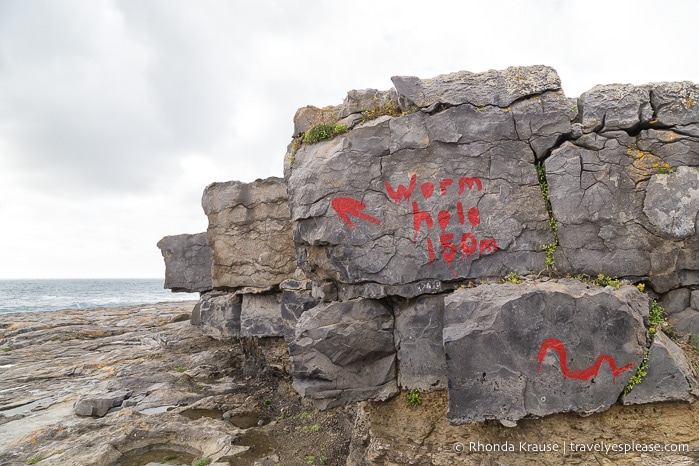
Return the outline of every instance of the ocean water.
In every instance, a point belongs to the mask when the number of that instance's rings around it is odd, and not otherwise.
[[[198,293],[174,293],[163,288],[164,279],[38,279],[36,280],[0,280],[0,314],[11,312],[31,312],[52,310],[123,306],[172,301],[198,300]]]

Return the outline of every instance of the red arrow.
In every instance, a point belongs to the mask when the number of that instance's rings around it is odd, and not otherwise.
[[[347,197],[331,198],[331,206],[336,212],[339,218],[347,224],[352,229],[356,228],[350,217],[353,216],[370,222],[378,225],[381,223],[380,220],[367,214],[362,211],[367,207],[366,203]]]

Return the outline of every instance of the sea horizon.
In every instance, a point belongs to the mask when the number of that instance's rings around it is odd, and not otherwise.
[[[40,278],[25,279],[17,278],[0,279],[0,314],[15,312],[35,312],[71,309],[104,308],[157,303],[196,300],[200,297],[197,293],[175,293],[163,287],[164,278]]]

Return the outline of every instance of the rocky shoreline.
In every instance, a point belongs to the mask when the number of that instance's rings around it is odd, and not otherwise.
[[[223,342],[204,335],[190,323],[192,301],[116,308],[5,314],[0,321],[0,465],[99,465],[103,466],[190,465],[208,457],[211,465],[377,465],[576,464],[691,465],[699,459],[698,404],[672,402],[633,406],[614,405],[608,411],[586,417],[564,414],[521,420],[515,428],[508,428],[495,421],[457,426],[450,425],[443,415],[449,400],[446,391],[419,394],[420,405],[407,403],[405,392],[385,402],[363,402],[319,412],[301,399],[292,387],[284,338],[236,338]],[[676,445],[686,451],[659,452],[637,451],[623,453],[603,450],[609,445]],[[80,399],[85,406],[102,407],[105,399],[116,405],[103,415],[76,415]],[[599,451],[570,451],[571,444],[599,447]],[[537,451],[556,445],[559,451]]]
[[[232,343],[212,340],[190,324],[192,301],[115,308],[4,314],[0,320],[0,465],[102,465],[191,464],[202,458],[217,460],[223,464],[252,464],[255,459],[273,465],[281,459],[271,448],[281,437],[274,428],[283,428],[276,419],[296,416],[300,426],[324,423],[331,414],[316,415],[305,411],[284,379],[285,357],[276,340],[259,341],[242,339]],[[345,457],[350,439],[339,438],[325,429],[325,439],[321,442],[312,431],[304,436],[313,443],[308,452],[298,451],[298,462],[288,457],[284,464],[302,464],[305,456]],[[305,442],[301,441],[294,448],[302,448]]]

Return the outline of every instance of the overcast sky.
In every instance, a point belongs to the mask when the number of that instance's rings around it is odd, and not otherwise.
[[[597,84],[692,80],[699,83],[698,1],[556,1],[552,0],[462,1],[202,0],[0,0],[0,278],[89,278],[164,277],[164,264],[156,243],[162,236],[206,231],[207,221],[200,204],[203,187],[212,182],[282,176],[283,157],[293,129],[292,119],[297,107],[339,105],[349,89],[374,88],[389,89],[392,75],[432,76],[462,70],[477,72],[517,65],[545,64],[557,69],[567,96],[574,97]]]

